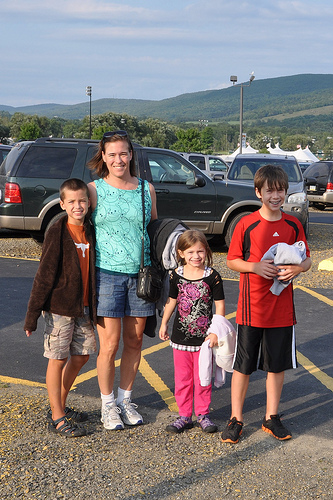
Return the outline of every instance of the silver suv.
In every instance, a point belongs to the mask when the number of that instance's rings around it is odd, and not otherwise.
[[[220,157],[212,155],[208,155],[197,153],[185,153],[181,152],[179,154],[192,163],[211,177],[214,178],[214,174],[226,174],[228,170],[228,166]]]
[[[308,211],[309,202],[308,202],[305,184],[302,173],[297,161],[294,156],[266,154],[239,154],[234,159],[229,169],[227,177],[227,182],[238,183],[249,183],[253,184],[255,172],[262,166],[268,164],[281,166],[286,172],[288,176],[289,187],[283,207],[283,211],[294,216],[299,219],[304,228],[306,236],[308,236],[308,228],[309,224]]]

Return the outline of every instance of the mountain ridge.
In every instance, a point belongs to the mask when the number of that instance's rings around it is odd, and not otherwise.
[[[251,86],[244,85],[244,121],[252,122],[265,121],[282,116],[310,115],[314,114],[321,115],[333,114],[329,107],[333,105],[333,74],[313,74],[309,73],[290,76],[263,79],[253,81]],[[240,83],[224,89],[200,91],[158,100],[104,98],[92,101],[92,114],[97,115],[109,112],[134,116],[140,119],[151,117],[172,122],[197,121],[204,119],[212,122],[237,120],[239,116],[240,90]],[[69,105],[51,103],[17,107],[0,105],[0,111],[7,112],[12,115],[17,112],[32,115],[63,118],[69,120],[82,119],[89,114],[89,102],[85,102]]]

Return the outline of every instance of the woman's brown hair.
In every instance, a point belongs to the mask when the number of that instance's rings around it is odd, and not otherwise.
[[[105,144],[112,142],[122,141],[127,143],[129,150],[132,154],[132,157],[130,161],[130,173],[132,177],[137,177],[136,170],[133,147],[129,137],[126,131],[116,131],[112,132],[106,132],[103,137],[98,146],[98,150],[92,159],[87,164],[90,169],[95,172],[101,178],[105,178],[109,173],[109,172],[105,163],[103,160],[102,153],[105,153]]]

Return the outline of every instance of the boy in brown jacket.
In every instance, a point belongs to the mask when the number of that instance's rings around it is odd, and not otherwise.
[[[68,214],[55,223],[46,233],[39,267],[34,280],[25,321],[24,329],[28,338],[37,327],[37,321],[42,312],[45,320],[44,341],[44,356],[49,359],[46,375],[46,382],[51,409],[48,414],[49,426],[50,431],[69,437],[85,436],[86,430],[75,424],[88,419],[87,413],[77,411],[66,406],[66,400],[70,389],[80,370],[88,360],[91,353],[96,352],[96,342],[93,323],[96,323],[95,260],[92,225],[85,219],[90,205],[88,188],[81,179],[68,179],[60,186],[60,206]]]

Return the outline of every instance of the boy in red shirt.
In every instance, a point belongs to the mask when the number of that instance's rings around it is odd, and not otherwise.
[[[267,165],[260,168],[255,174],[254,183],[256,194],[262,202],[262,207],[257,211],[241,219],[234,231],[227,258],[227,264],[230,269],[240,272],[240,290],[236,318],[236,322],[238,326],[237,343],[231,386],[231,418],[222,434],[222,442],[237,443],[242,432],[243,422],[243,407],[249,382],[250,374],[258,368],[267,372],[266,385],[266,412],[261,429],[280,440],[291,439],[291,434],[281,422],[278,410],[284,379],[284,370],[297,367],[294,326],[296,322],[293,298],[293,290],[291,282],[279,295],[274,295],[270,289],[275,277],[280,281],[290,281],[301,272],[306,272],[311,266],[310,254],[302,225],[295,217],[287,215],[281,211],[288,188],[288,176],[281,167]],[[281,242],[291,245],[299,241],[304,241],[306,250],[306,258],[299,264],[274,265],[273,260],[261,260],[265,253],[274,245]]]

